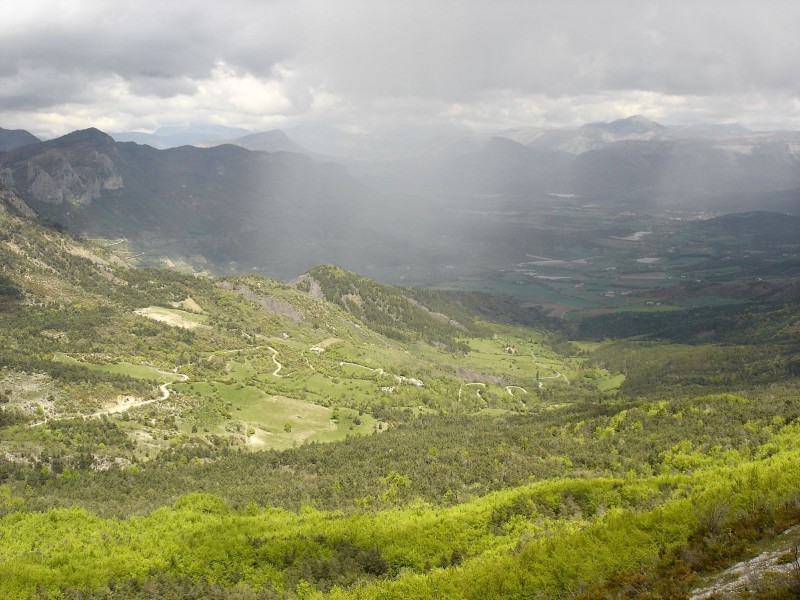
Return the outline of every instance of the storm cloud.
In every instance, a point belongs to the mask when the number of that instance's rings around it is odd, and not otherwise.
[[[153,129],[161,125],[202,121],[257,130],[319,122],[344,129],[368,130],[393,124],[452,125],[474,130],[495,131],[510,127],[569,125],[641,114],[666,123],[739,122],[753,128],[800,128],[800,35],[800,5],[790,1],[734,2],[615,1],[605,2],[332,0],[255,2],[250,0],[177,2],[31,1],[23,3],[1,0],[0,5],[0,127],[27,129],[46,138],[82,127],[97,126],[109,131]]]

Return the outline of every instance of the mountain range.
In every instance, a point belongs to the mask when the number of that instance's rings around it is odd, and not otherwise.
[[[576,205],[599,205],[637,211],[706,211],[716,214],[764,210],[800,215],[800,132],[757,133],[735,126],[670,128],[637,116],[608,123],[594,123],[571,129],[517,130],[489,138],[477,135],[432,135],[413,152],[410,145],[392,160],[389,146],[373,160],[334,159],[307,149],[279,130],[234,137],[238,130],[216,130],[221,140],[163,149],[131,142],[121,142],[96,129],[80,130],[54,140],[41,141],[26,132],[1,130],[0,179],[40,214],[82,236],[124,238],[145,265],[180,261],[198,270],[263,272],[287,280],[319,263],[335,263],[362,273],[389,268],[399,272],[411,265],[446,264],[495,253],[498,245],[522,249],[533,232],[516,226],[486,233],[493,226],[479,215],[504,210],[510,202],[535,221],[537,211],[568,201]]]
[[[659,141],[685,139],[720,139],[745,137],[754,133],[739,124],[729,124],[691,125],[676,127],[668,127],[639,115],[629,117],[609,122],[595,122],[569,128],[520,128],[503,131],[499,135],[529,146],[552,151],[562,151],[576,154],[599,149],[620,141]]]
[[[194,145],[205,148],[229,144],[235,145],[250,150],[268,152],[289,152],[304,155],[318,162],[334,162],[332,158],[309,150],[294,141],[282,130],[272,130],[263,132],[249,134],[244,136],[227,140],[205,141]]]
[[[160,126],[151,133],[138,131],[114,132],[110,135],[118,142],[134,142],[151,146],[158,149],[164,149],[187,145],[201,144],[204,140],[215,139],[234,138],[250,133],[245,129],[205,123],[194,123],[185,125]]]
[[[425,186],[468,193],[528,195],[536,198],[550,194],[578,196],[593,201],[608,199],[628,201],[633,207],[653,209],[658,206],[699,207],[721,213],[760,208],[792,212],[800,211],[800,132],[753,133],[734,128],[698,128],[670,129],[637,116],[609,123],[591,124],[574,129],[518,131],[494,137],[477,149],[452,154],[433,162],[423,159],[408,161],[391,177],[396,181],[424,182]],[[749,202],[740,196],[750,194]]]
[[[137,250],[159,256],[184,257],[196,267],[211,264],[217,269],[250,270],[255,267],[287,279],[322,261],[364,268],[358,256],[378,257],[394,251],[392,240],[371,231],[369,219],[361,216],[370,210],[370,193],[336,164],[317,164],[300,154],[255,152],[231,145],[203,149],[187,146],[164,150],[131,143],[120,143],[96,129],[78,131],[64,137],[11,151],[0,156],[0,178],[7,187],[15,189],[39,214],[83,236],[127,238]]]

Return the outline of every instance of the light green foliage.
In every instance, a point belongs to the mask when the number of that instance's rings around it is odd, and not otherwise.
[[[258,587],[268,582],[280,590],[290,581],[295,567],[318,560],[345,545],[366,551],[375,547],[382,568],[371,575],[364,562],[362,576],[366,582],[380,575],[381,580],[347,594],[337,591],[331,597],[379,598],[386,597],[426,598],[444,587],[469,598],[522,597],[525,589],[535,589],[545,597],[556,597],[581,585],[592,584],[617,571],[633,569],[654,562],[661,553],[684,542],[697,527],[701,517],[724,495],[732,507],[750,511],[776,504],[790,495],[800,481],[800,455],[788,453],[761,462],[700,472],[690,476],[663,476],[633,480],[555,480],[500,492],[445,510],[418,503],[373,514],[340,515],[308,509],[295,513],[271,508],[234,511],[215,495],[193,494],[183,497],[173,506],[134,519],[101,519],[81,509],[62,509],[39,513],[12,512],[0,520],[0,531],[15,531],[0,538],[3,575],[0,591],[6,598],[25,598],[38,587],[54,592],[62,586],[91,589],[125,577],[139,578],[154,570],[172,577],[186,577],[229,585],[239,580]],[[387,478],[388,491],[405,487],[405,477],[392,472]],[[434,565],[448,565],[457,554],[461,568],[428,570]],[[572,514],[554,512],[568,505],[574,506]]]

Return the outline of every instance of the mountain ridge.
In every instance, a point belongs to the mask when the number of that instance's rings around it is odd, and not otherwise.
[[[39,143],[41,140],[29,132],[23,129],[9,130],[0,127],[0,153],[16,149],[31,144]]]
[[[205,123],[194,123],[186,125],[168,125],[159,127],[151,133],[131,131],[127,132],[114,132],[110,134],[117,142],[133,142],[151,146],[158,149],[164,149],[188,145],[193,145],[201,143],[205,140],[230,138],[240,135],[246,134],[247,130],[241,128],[224,126]]]
[[[430,152],[399,163],[384,162],[358,165],[360,179],[351,176],[347,167],[289,151],[263,152],[225,143],[207,148],[184,146],[162,150],[132,142],[118,142],[95,127],[0,154],[0,181],[17,190],[22,198],[45,218],[62,224],[78,235],[126,239],[132,253],[140,253],[142,265],[179,264],[198,271],[263,273],[288,280],[318,264],[334,262],[362,274],[379,274],[399,283],[413,266],[431,273],[480,254],[491,260],[523,256],[528,234],[544,239],[550,235],[536,228],[540,213],[565,203],[653,211],[707,211],[713,214],[761,209],[800,215],[800,141],[793,133],[749,134],[745,137],[623,139],[577,154],[494,136],[475,149],[473,138],[461,145],[430,146]],[[650,131],[668,129],[650,121],[634,117],[607,124],[587,124],[595,130]],[[511,210],[527,216],[505,227],[479,217],[485,213],[500,218]],[[284,132],[266,135],[287,149]]]
[[[348,175],[345,168],[331,163],[319,164],[300,154],[285,152],[269,153],[249,150],[230,144],[203,149],[189,146],[160,150],[130,142],[119,142],[94,127],[0,155],[0,180],[45,217],[61,223],[77,234],[111,237],[127,237],[142,243],[162,238],[182,256],[201,255],[223,269],[232,263],[243,263],[244,270],[269,264],[268,272],[288,278],[333,255],[346,264],[359,255],[338,241],[358,230],[360,238],[370,238],[370,219],[360,214],[369,209],[369,191]],[[280,253],[282,261],[270,260],[269,254]]]

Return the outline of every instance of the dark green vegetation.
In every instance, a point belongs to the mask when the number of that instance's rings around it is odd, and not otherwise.
[[[747,303],[730,306],[655,313],[629,313],[609,315],[585,319],[572,328],[571,334],[582,339],[601,339],[616,338],[594,352],[590,363],[627,374],[621,390],[633,395],[668,397],[678,392],[700,393],[711,387],[720,391],[754,389],[775,381],[795,379],[800,375],[800,339],[797,322],[800,306],[797,302],[787,303]]]
[[[370,328],[389,338],[405,341],[420,341],[441,346],[454,351],[469,351],[469,346],[464,342],[458,342],[458,338],[468,334],[484,336],[491,333],[491,326],[478,321],[482,318],[531,326],[545,326],[549,324],[540,307],[521,307],[514,299],[477,292],[461,293],[444,290],[431,290],[403,288],[381,284],[333,266],[314,267],[298,283],[299,288],[310,292],[313,281],[317,284],[322,297],[350,312],[369,324]]]
[[[597,598],[614,597],[687,598],[716,572],[775,543],[791,563],[781,532],[800,522],[800,454],[800,314],[792,297],[664,312],[644,311],[554,321],[506,296],[385,286],[334,267],[316,267],[291,286],[257,276],[214,278],[128,267],[111,248],[79,241],[27,216],[17,200],[0,190],[0,595],[6,598]],[[796,571],[761,578],[758,598],[781,598],[797,593]]]

